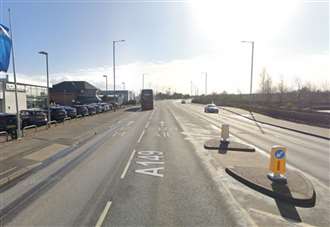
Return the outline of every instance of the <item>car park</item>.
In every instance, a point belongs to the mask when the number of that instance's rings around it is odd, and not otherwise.
[[[57,106],[53,106],[55,107],[50,107],[51,120],[53,121],[54,120],[60,122],[65,121],[63,120],[67,117],[67,113],[63,107]]]
[[[13,138],[17,138],[17,130],[16,132],[17,126],[17,119],[15,114],[4,113],[0,112],[0,132],[7,132]]]
[[[63,106],[63,107],[67,113],[67,117],[70,117],[72,119],[77,117],[77,109],[73,107],[67,106]]]
[[[23,128],[27,126],[34,125],[39,126],[46,125],[48,120],[47,117],[47,115],[43,110],[39,109],[28,109],[26,110],[21,110],[20,113],[21,123],[21,127]]]
[[[94,115],[98,112],[96,112],[96,107],[90,104],[91,105],[86,105],[86,106],[88,110],[88,114],[90,115]]]
[[[76,106],[72,106],[76,109],[77,113],[77,117],[78,115],[81,116],[88,116],[88,108],[86,106],[82,105],[74,105]]]
[[[204,107],[204,112],[207,113],[219,113],[219,109],[218,108],[215,104],[211,103],[213,104],[209,104]]]

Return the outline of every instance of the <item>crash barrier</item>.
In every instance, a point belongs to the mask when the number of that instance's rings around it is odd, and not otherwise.
[[[270,158],[269,169],[271,172],[267,175],[269,179],[273,180],[274,181],[286,181],[286,175],[285,177],[286,171],[286,158],[287,148],[283,146],[276,145],[271,148]]]
[[[52,124],[56,124],[54,125],[57,126],[57,121],[54,120],[52,121],[47,122],[47,129],[51,127]]]
[[[65,121],[71,120],[71,117],[67,117],[65,118],[64,118],[63,123],[64,125]]]
[[[9,137],[7,136],[9,136],[8,133],[9,132],[4,131],[0,131],[0,136],[5,136],[6,138],[6,143],[9,139]]]
[[[22,137],[24,137],[24,134],[25,130],[31,129],[34,128],[36,133],[37,129],[37,125],[30,125],[25,127],[24,127],[22,131]]]

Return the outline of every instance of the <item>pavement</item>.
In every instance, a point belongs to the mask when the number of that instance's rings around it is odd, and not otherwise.
[[[21,162],[31,162],[23,166],[41,163],[31,172],[20,178],[13,184],[0,190],[0,214],[1,226],[270,226],[306,226],[310,225],[323,226],[330,226],[329,169],[329,141],[282,129],[261,125],[232,116],[230,113],[210,114],[203,113],[202,105],[182,104],[178,101],[157,101],[153,111],[141,111],[137,107],[74,121],[46,130],[31,134],[19,142],[6,143],[0,147],[1,163],[10,163],[14,166]],[[301,172],[311,180],[317,194],[316,206],[312,208],[298,208],[276,201],[245,186],[225,173],[225,168],[229,166],[249,166],[264,167],[268,165],[268,152],[275,143],[288,146],[289,167]],[[203,149],[203,145],[206,140],[219,137],[221,122],[230,123],[231,140],[248,144],[256,148],[256,152],[228,152],[224,154]],[[9,170],[1,165],[0,173]]]

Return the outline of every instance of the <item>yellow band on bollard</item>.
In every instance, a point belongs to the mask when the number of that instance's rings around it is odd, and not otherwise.
[[[271,155],[269,168],[272,173],[276,175],[282,174],[280,175],[285,175],[286,171],[286,155],[287,149],[286,147],[275,145],[277,146],[273,146],[271,150]]]

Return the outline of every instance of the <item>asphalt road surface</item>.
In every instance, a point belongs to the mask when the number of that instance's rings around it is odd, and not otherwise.
[[[23,196],[12,203],[11,208],[3,216],[2,222],[3,226],[157,226],[161,225],[172,226],[228,226],[232,225],[217,188],[193,151],[191,144],[185,140],[175,120],[168,110],[168,103],[158,103],[153,111],[141,111],[134,109],[124,112],[118,119],[117,123],[106,132],[96,137],[72,153],[72,157],[66,157],[66,163],[62,160],[51,165],[49,169],[62,165],[52,175],[37,183],[32,181],[44,177],[33,175],[24,181],[36,185]],[[2,195],[3,203],[13,194],[12,190],[20,190],[15,188],[7,191]],[[47,174],[47,168],[37,174]],[[15,187],[27,187],[23,183]]]
[[[193,150],[193,146],[185,138],[176,119],[191,119],[203,129],[225,122],[230,124],[232,134],[250,143],[267,152],[273,144],[285,144],[289,149],[289,164],[305,171],[325,184],[329,184],[329,141],[324,140],[285,130],[263,125],[235,116],[230,113],[222,112],[218,115],[214,114],[204,114],[201,106],[169,101],[156,102],[154,111],[141,111],[137,108],[126,111],[121,115],[117,117],[116,123],[103,133],[95,137],[69,155],[34,174],[12,188],[2,193],[1,202],[8,208],[2,213],[1,225],[8,226],[163,226],[232,226],[232,219],[227,213],[223,196],[219,195],[218,189]],[[28,188],[28,191],[13,201],[9,201],[12,197]]]

